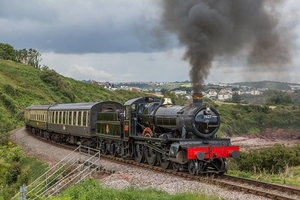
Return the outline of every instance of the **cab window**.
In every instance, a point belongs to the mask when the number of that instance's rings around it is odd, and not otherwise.
[[[130,113],[130,107],[128,106],[126,106],[125,119],[129,119]]]
[[[131,106],[131,111],[134,112],[135,112],[136,106],[137,105],[133,104]]]

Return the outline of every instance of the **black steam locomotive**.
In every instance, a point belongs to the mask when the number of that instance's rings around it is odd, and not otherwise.
[[[26,128],[34,134],[38,135],[57,142],[65,142],[73,144],[80,144],[91,147],[100,149],[102,153],[122,157],[125,159],[133,159],[137,162],[145,162],[151,165],[159,165],[165,169],[172,167],[174,171],[183,170],[188,170],[190,174],[217,173],[223,174],[227,169],[227,158],[231,157],[236,158],[239,156],[239,146],[232,146],[229,138],[216,138],[215,135],[220,126],[220,118],[218,112],[214,109],[202,104],[202,96],[195,95],[191,106],[182,106],[174,105],[170,99],[166,98],[162,99],[155,97],[145,97],[137,98],[126,101],[124,105],[116,102],[108,101],[88,103],[63,104],[49,105],[31,106],[25,109],[25,118]]]

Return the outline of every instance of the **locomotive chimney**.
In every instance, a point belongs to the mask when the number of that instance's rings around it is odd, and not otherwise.
[[[202,105],[202,100],[203,96],[202,93],[195,93],[192,95],[193,101],[193,105]]]

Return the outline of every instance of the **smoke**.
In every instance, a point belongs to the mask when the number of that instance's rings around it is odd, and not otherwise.
[[[180,43],[186,47],[186,50],[183,59],[189,62],[191,67],[189,74],[194,87],[194,92],[202,92],[202,85],[210,72],[213,59],[217,56],[239,56],[240,52],[247,52],[247,58],[248,66],[258,70],[261,68],[267,68],[274,70],[284,67],[291,61],[291,52],[287,38],[288,31],[280,31],[279,25],[280,15],[277,9],[285,1],[279,0],[160,0],[162,11],[161,24],[165,30],[169,31],[176,34]]]

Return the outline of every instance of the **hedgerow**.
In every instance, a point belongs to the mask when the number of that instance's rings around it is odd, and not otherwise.
[[[240,158],[236,160],[239,170],[257,173],[256,172],[260,171],[264,171],[270,173],[279,173],[284,172],[287,167],[298,166],[300,165],[300,143],[296,146],[290,147],[280,144],[275,144],[274,147],[262,150],[252,150],[248,152],[241,152]]]

